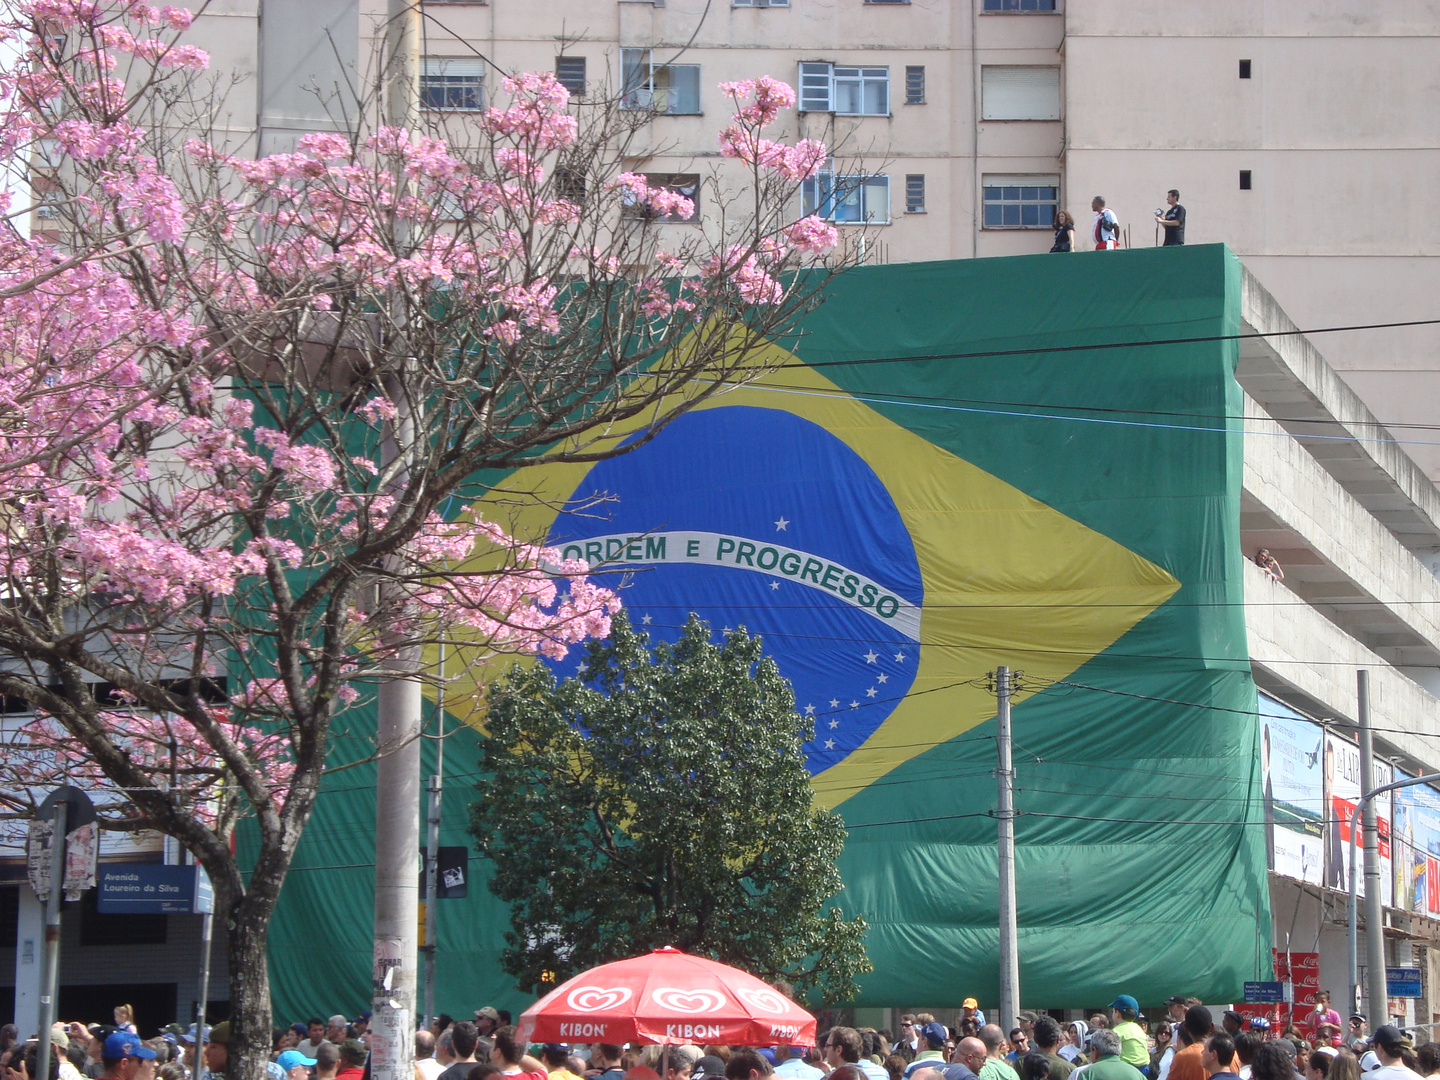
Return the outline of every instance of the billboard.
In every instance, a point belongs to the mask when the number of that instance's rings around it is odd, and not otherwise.
[[[1350,852],[1350,824],[1360,793],[1361,760],[1358,744],[1342,737],[1326,733],[1324,771],[1330,818],[1328,825],[1326,884],[1340,890],[1347,890]],[[1390,793],[1375,798],[1383,905],[1391,905],[1394,893],[1394,873],[1391,855],[1391,804]],[[1376,758],[1373,762],[1371,788],[1389,784],[1393,778],[1393,766]],[[1363,874],[1363,838],[1357,835],[1355,859],[1357,874]],[[1364,895],[1365,883],[1362,875],[1357,884],[1357,895]]]
[[[1283,703],[1262,692],[1257,695],[1261,727],[1261,750],[1265,789],[1265,817],[1271,869],[1290,878],[1316,884],[1323,883],[1325,839],[1324,832],[1325,810],[1322,756],[1323,729]]]
[[[1393,791],[1394,817],[1392,851],[1395,873],[1395,907],[1433,917],[1440,917],[1440,792],[1426,784]],[[1408,774],[1396,768],[1395,779],[1412,778]]]
[[[865,1007],[997,998],[995,698],[985,679],[999,664],[1024,672],[1013,708],[1020,968],[1027,1006],[1050,1009],[1109,999],[1117,986],[1145,1001],[1169,997],[1178,970],[1203,1000],[1238,1000],[1244,982],[1272,977],[1269,904],[1260,732],[1245,636],[1239,517],[1243,403],[1235,377],[1240,264],[1221,246],[1124,251],[1105,261],[1040,256],[865,267],[836,276],[795,337],[765,344],[755,377],[709,398],[649,439],[637,420],[588,444],[630,451],[607,460],[535,464],[489,478],[477,510],[513,532],[593,563],[620,591],[633,625],[656,639],[673,639],[693,611],[718,634],[744,625],[794,687],[796,711],[814,726],[803,746],[816,804],[838,811],[848,830],[835,906],[868,922],[866,949],[875,967],[854,1003]],[[351,848],[374,806],[361,764],[323,791],[271,928],[275,1007],[284,1015],[369,987],[368,890]],[[438,1009],[528,1003],[497,966],[510,914],[485,889],[486,865],[476,858],[470,896],[441,905]],[[465,802],[477,799],[474,747],[463,734],[448,744],[444,844],[464,843]],[[482,732],[485,683],[499,671],[476,665],[446,688],[452,717]],[[361,929],[331,944],[320,969],[308,948],[321,927]],[[1184,874],[1156,874],[1157,853],[1184,852]],[[555,666],[570,677],[582,659],[574,653]],[[1188,422],[1150,422],[1181,409]]]

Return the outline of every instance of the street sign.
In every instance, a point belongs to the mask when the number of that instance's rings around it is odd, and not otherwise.
[[[1280,1003],[1284,1001],[1284,983],[1279,981],[1262,981],[1250,982],[1246,981],[1243,987],[1244,991],[1243,1002],[1249,1004],[1267,1004]]]
[[[468,896],[468,847],[461,845],[456,846],[441,846],[437,848],[437,864],[436,899],[462,899]],[[420,893],[423,898],[426,892],[426,885],[423,867],[424,861],[422,850],[422,867],[419,884]]]
[[[1421,971],[1417,968],[1394,968],[1386,967],[1386,974],[1387,995],[1391,998],[1418,998],[1422,996],[1421,989]]]
[[[200,865],[108,864],[100,867],[98,876],[97,909],[102,913],[159,914],[213,913],[213,886]]]

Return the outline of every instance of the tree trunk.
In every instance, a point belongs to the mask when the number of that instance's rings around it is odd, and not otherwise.
[[[229,1048],[228,1080],[265,1080],[272,1046],[272,1019],[267,957],[268,928],[279,892],[278,882],[260,881],[257,874],[244,895],[237,899],[228,909],[227,946],[229,977],[231,1034]]]

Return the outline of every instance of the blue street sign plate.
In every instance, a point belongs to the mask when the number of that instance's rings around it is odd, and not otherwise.
[[[1280,1003],[1284,1001],[1284,983],[1277,981],[1244,982],[1244,1003],[1251,1004],[1263,1004]]]
[[[202,867],[152,864],[101,864],[97,874],[97,908],[101,913],[182,914],[213,912],[213,887]]]
[[[1421,974],[1419,968],[1392,968],[1386,967],[1386,973],[1387,995],[1392,998],[1421,998]]]

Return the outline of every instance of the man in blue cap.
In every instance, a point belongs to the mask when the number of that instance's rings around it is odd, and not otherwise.
[[[1150,1064],[1146,1033],[1138,1022],[1140,1015],[1139,1005],[1133,996],[1121,994],[1111,1003],[1112,1023],[1111,1029],[1121,1042],[1120,1060],[1137,1069],[1146,1069]]]
[[[102,1052],[102,1080],[146,1080],[154,1075],[155,1052],[144,1045],[136,1034],[118,1030],[105,1037]]]
[[[317,1064],[316,1058],[308,1057],[297,1050],[292,1049],[282,1052],[278,1057],[276,1063],[284,1074],[287,1080],[308,1080],[310,1068]]]
[[[944,1050],[947,1033],[944,1027],[937,1022],[932,1021],[926,1024],[919,1032],[919,1052],[903,1074],[907,1077],[924,1068],[941,1068],[946,1064]]]

